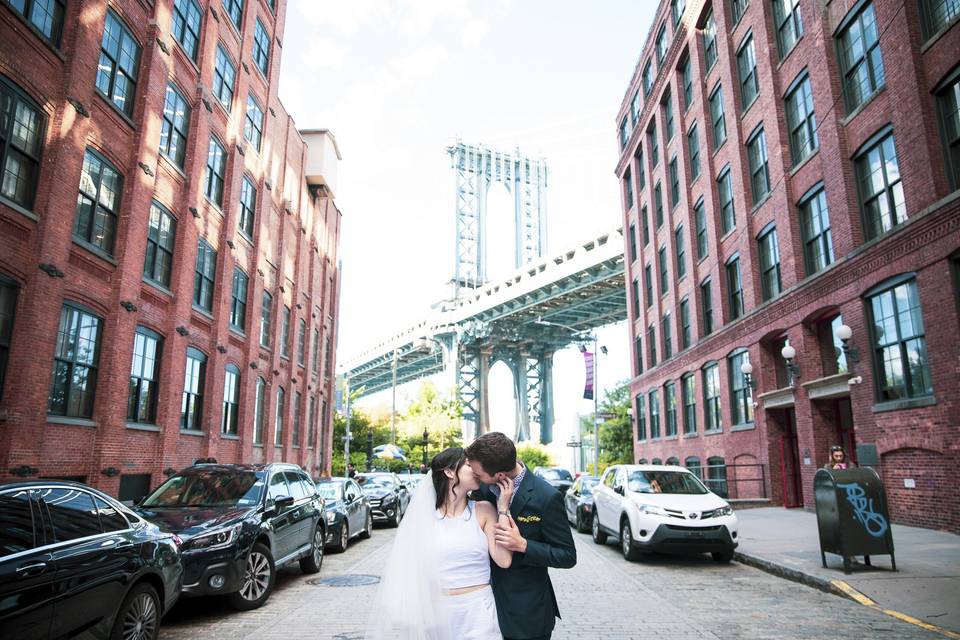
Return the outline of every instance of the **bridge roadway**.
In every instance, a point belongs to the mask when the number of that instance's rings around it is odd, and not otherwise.
[[[790,582],[737,563],[718,565],[707,556],[680,558],[661,556],[632,564],[624,561],[615,542],[599,547],[585,534],[574,533],[579,563],[572,570],[550,570],[563,619],[557,625],[553,640],[650,639],[690,640],[841,639],[888,638],[892,640],[932,639],[942,637],[845,599]],[[163,621],[160,632],[160,640],[325,640],[362,640],[365,627],[376,586],[331,586],[323,580],[379,575],[397,529],[377,529],[370,540],[353,542],[345,553],[326,555],[317,587],[296,568],[282,570],[272,597],[262,609],[243,613],[233,612],[220,600],[209,598],[181,600]]]

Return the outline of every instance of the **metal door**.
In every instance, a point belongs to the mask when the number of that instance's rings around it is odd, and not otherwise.
[[[795,413],[793,408],[784,409],[784,433],[781,437],[781,453],[780,457],[782,486],[784,504],[785,508],[803,507],[802,483],[799,460],[799,452]]]

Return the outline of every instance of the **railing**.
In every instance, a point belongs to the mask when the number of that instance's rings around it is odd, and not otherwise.
[[[766,465],[757,463],[755,464],[711,464],[689,467],[706,485],[711,491],[724,498],[735,500],[768,499],[766,480]]]

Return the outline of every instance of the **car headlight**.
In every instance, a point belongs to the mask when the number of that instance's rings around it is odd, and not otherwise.
[[[729,506],[726,506],[719,508],[714,511],[714,517],[728,516],[733,515],[733,509]]]
[[[188,540],[184,546],[184,551],[205,551],[222,548],[231,545],[238,535],[242,526],[240,523],[230,527],[217,530],[197,536]]]
[[[666,511],[662,508],[657,506],[640,503],[636,504],[638,509],[641,514],[663,516],[667,516]]]

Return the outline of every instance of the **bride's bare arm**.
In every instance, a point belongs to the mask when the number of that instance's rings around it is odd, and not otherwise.
[[[497,517],[503,517],[505,523],[509,520],[509,516],[499,516],[495,507],[488,502],[482,501],[478,501],[475,507],[480,523],[488,541],[488,547],[490,556],[499,567],[504,568],[509,568],[512,563],[512,552],[504,547],[496,543],[495,536]]]

